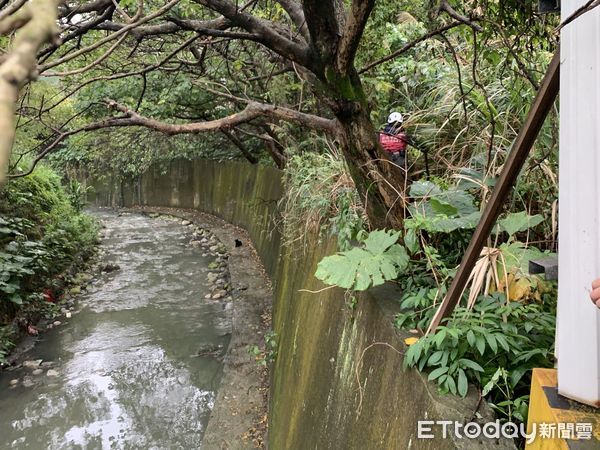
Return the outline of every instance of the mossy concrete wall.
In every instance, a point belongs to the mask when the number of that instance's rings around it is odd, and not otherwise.
[[[96,183],[96,204],[149,205],[199,209],[218,216],[248,230],[274,284],[273,328],[277,335],[278,353],[271,372],[270,404],[268,442],[271,450],[332,449],[336,450],[441,449],[514,448],[511,442],[490,440],[443,439],[440,427],[434,439],[417,439],[418,420],[454,420],[464,423],[474,417],[476,408],[485,416],[491,417],[486,404],[480,405],[473,388],[466,399],[439,395],[434,384],[427,382],[426,377],[416,371],[402,369],[405,336],[393,327],[394,301],[399,293],[386,287],[361,296],[353,308],[342,289],[326,289],[312,276],[321,257],[336,252],[335,239],[316,240],[303,251],[284,248],[277,226],[277,202],[282,193],[281,174],[275,169],[238,163],[218,163],[206,161],[176,161],[167,168],[150,170],[137,180],[125,183]]]

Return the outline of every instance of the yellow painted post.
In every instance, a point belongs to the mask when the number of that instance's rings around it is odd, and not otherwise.
[[[556,369],[533,369],[527,430],[527,434],[536,433],[536,438],[532,443],[526,444],[526,450],[585,450],[600,449],[600,411],[565,398],[558,394]]]

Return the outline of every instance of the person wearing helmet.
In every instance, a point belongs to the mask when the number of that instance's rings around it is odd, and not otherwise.
[[[402,128],[403,120],[402,114],[394,111],[388,117],[388,119],[383,131],[379,133],[379,140],[384,150],[388,153],[390,158],[393,163],[406,170],[406,148],[410,140]]]

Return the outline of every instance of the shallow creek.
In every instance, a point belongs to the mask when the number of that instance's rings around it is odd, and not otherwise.
[[[177,221],[132,214],[119,215],[110,211],[94,212],[104,225],[102,247],[105,253],[102,257],[103,264],[117,264],[120,269],[97,276],[79,298],[76,313],[64,323],[41,335],[38,343],[24,358],[30,365],[0,374],[0,448],[33,449],[199,449],[221,376],[222,364],[217,355],[199,356],[203,348],[227,348],[231,323],[223,302],[204,299],[209,290],[208,265],[214,258],[189,245],[192,229]]]

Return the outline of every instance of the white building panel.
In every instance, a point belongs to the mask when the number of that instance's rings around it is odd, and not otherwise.
[[[565,27],[561,34],[560,136],[559,178],[559,290],[557,326],[558,385],[560,394],[584,403],[598,406],[600,399],[600,312],[588,297],[592,281],[600,276],[600,8],[596,8]],[[562,0],[562,15],[563,21],[587,0]]]

